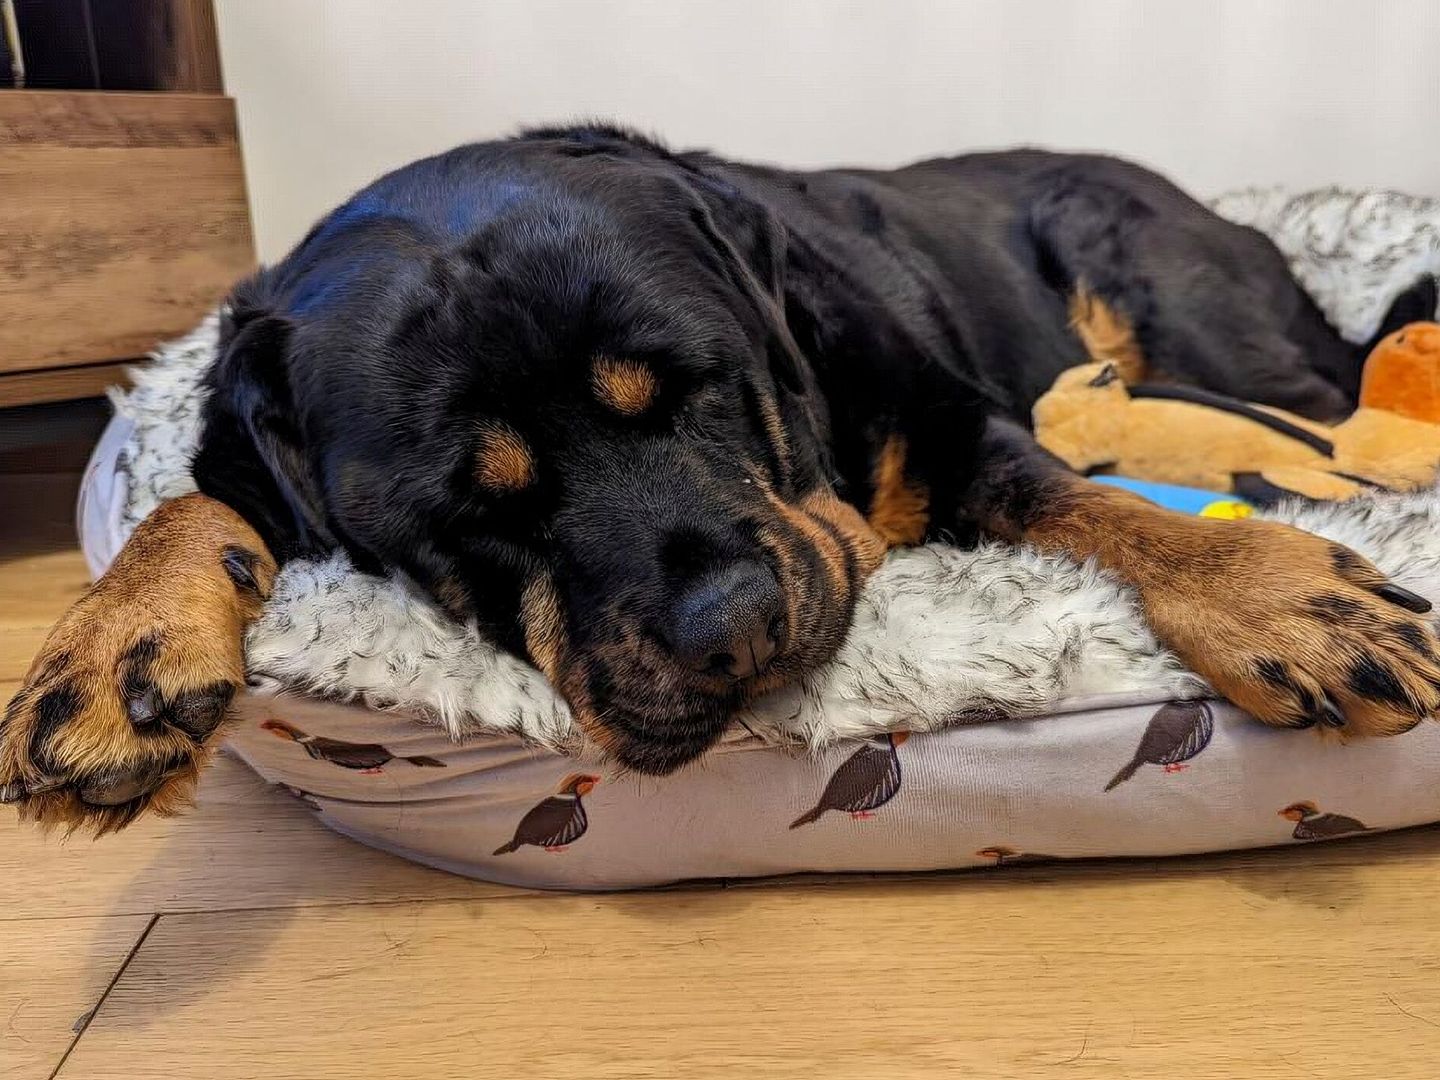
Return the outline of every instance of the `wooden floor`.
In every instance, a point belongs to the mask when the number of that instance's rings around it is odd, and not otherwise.
[[[1182,860],[1017,868],[940,877],[732,883],[655,893],[599,896],[540,894],[477,883],[409,865],[328,834],[294,800],[278,795],[228,759],[209,773],[198,810],[172,823],[147,822],[104,842],[47,840],[0,817],[0,1078],[484,1078],[927,1077],[1340,1078],[1432,1080],[1440,1074],[1440,831],[1430,829],[1281,851]],[[70,538],[67,476],[0,478],[0,697],[7,700],[51,618],[84,586],[84,568]]]

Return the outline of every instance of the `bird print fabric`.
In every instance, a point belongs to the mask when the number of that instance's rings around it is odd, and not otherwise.
[[[1167,774],[1180,771],[1210,743],[1214,730],[1214,718],[1210,706],[1204,701],[1167,702],[1151,718],[1131,760],[1118,771],[1104,788],[1107,793],[1131,779],[1144,764],[1160,765]]]
[[[599,781],[599,777],[578,774],[565,778],[556,793],[544,799],[527,812],[518,825],[511,840],[498,848],[491,854],[498,856],[514,852],[526,845],[540,847],[551,853],[561,852],[585,834],[589,824],[583,800]]]
[[[231,736],[269,782],[290,786],[315,814],[315,824],[372,839],[378,846],[485,879],[544,888],[627,888],[702,877],[736,878],[791,869],[858,870],[992,868],[995,874],[1063,874],[1070,859],[1347,841],[1363,844],[1372,831],[1407,822],[1405,805],[1440,820],[1440,784],[1423,787],[1427,762],[1440,771],[1440,724],[1424,725],[1396,740],[1338,740],[1317,732],[1265,730],[1223,700],[1108,702],[1059,717],[857,738],[815,757],[753,742],[738,730],[703,766],[664,777],[610,776],[591,764],[599,755],[569,759],[482,733],[451,742],[443,732],[415,733],[413,719],[327,703],[255,697]],[[444,764],[439,768],[404,760],[423,755]],[[1166,765],[1191,767],[1167,776]]]
[[[868,740],[836,769],[816,804],[790,824],[790,830],[815,822],[828,811],[845,811],[859,821],[873,816],[874,811],[892,799],[901,787],[902,773],[898,749],[908,738],[907,732],[892,732]]]
[[[1326,839],[1371,831],[1368,826],[1350,816],[1334,813],[1322,813],[1314,802],[1302,801],[1291,804],[1278,812],[1279,815],[1295,823],[1292,835],[1295,840],[1309,841]]]
[[[974,852],[978,858],[989,859],[995,867],[1024,863],[1048,862],[1055,861],[1056,857],[1048,855],[1017,850],[1008,846],[1000,845],[993,845]]]
[[[259,727],[283,739],[294,742],[303,747],[310,758],[329,763],[364,774],[379,774],[390,761],[400,760],[422,768],[446,768],[445,762],[430,756],[399,756],[377,743],[354,743],[310,734],[285,721],[271,718],[263,722]]]

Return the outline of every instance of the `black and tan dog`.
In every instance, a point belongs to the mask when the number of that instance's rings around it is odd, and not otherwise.
[[[1158,177],[1116,160],[1025,151],[932,161],[896,171],[787,172],[675,152],[619,130],[589,126],[461,148],[386,176],[323,220],[287,259],[236,289],[214,369],[194,471],[201,493],[162,506],[48,639],[0,732],[0,794],[36,819],[110,827],[184,803],[243,676],[241,640],[284,560],[343,547],[362,570],[404,572],[458,618],[471,618],[554,680],[586,730],[627,767],[661,774],[691,761],[715,741],[740,702],[826,662],[845,638],[858,590],[888,546],[987,533],[1097,562],[1134,586],[1156,633],[1227,696],[1270,724],[1381,735],[1406,730],[1440,705],[1440,666],[1424,603],[1344,548],[1278,525],[1185,518],[1069,473],[1037,449],[1021,425],[1059,370],[1092,356],[1322,418],[1342,415],[1354,400],[1363,350],[1341,341],[1290,277],[1279,253],[1258,233],[1223,222]]]

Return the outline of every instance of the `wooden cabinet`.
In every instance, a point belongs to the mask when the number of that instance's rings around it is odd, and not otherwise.
[[[0,90],[0,406],[91,396],[118,379],[121,370],[160,342],[191,329],[255,263],[233,103],[218,93],[54,89]],[[135,51],[111,68],[133,84],[138,70],[179,85],[219,84],[212,23],[205,23],[194,0],[139,0],[132,8],[161,22],[128,26]],[[104,5],[112,16],[119,2]]]

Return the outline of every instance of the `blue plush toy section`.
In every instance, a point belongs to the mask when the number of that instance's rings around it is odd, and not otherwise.
[[[1122,477],[1098,476],[1092,478],[1097,482],[1121,488],[1135,493],[1167,508],[1186,513],[1211,517],[1231,518],[1248,516],[1254,509],[1253,505],[1238,496],[1200,489],[1135,480]]]

